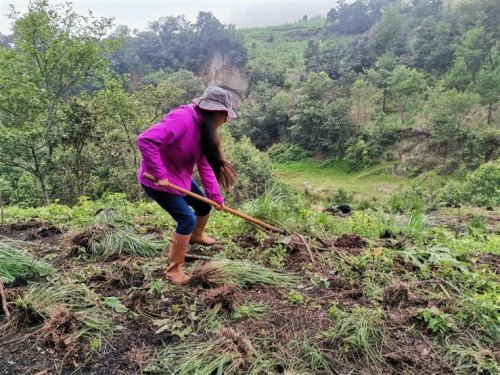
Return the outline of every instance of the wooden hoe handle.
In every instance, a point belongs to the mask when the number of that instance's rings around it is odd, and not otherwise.
[[[221,205],[223,210],[241,218],[271,231],[282,234],[288,234],[284,229],[275,227],[269,224],[245,214],[241,212],[227,206]],[[175,185],[170,183],[169,187],[184,194],[216,207],[220,207],[220,204],[212,200],[192,192],[191,191]],[[145,172],[143,175],[143,177],[151,181],[156,183],[157,179],[149,173]]]

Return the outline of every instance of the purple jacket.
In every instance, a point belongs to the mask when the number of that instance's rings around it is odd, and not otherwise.
[[[207,197],[223,205],[224,200],[216,178],[210,165],[201,151],[199,125],[201,118],[195,104],[182,106],[172,111],[160,122],[147,129],[138,136],[137,143],[143,158],[138,173],[138,181],[144,186],[178,195],[184,195],[170,188],[159,187],[153,182],[143,177],[143,172],[148,172],[153,175],[159,180],[168,178],[171,183],[190,191],[194,165],[196,164]]]

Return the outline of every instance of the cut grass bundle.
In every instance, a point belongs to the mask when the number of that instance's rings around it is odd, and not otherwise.
[[[156,359],[159,367],[164,368],[168,374],[191,374],[204,375],[223,374],[228,375],[246,373],[246,374],[259,373],[250,369],[251,365],[255,362],[256,353],[249,340],[229,328],[222,328],[216,336],[212,339],[204,342],[190,343],[184,343],[161,350],[158,354]]]
[[[14,281],[18,277],[22,276],[27,278],[34,277],[44,277],[49,275],[53,272],[53,268],[48,264],[40,260],[38,260],[31,254],[22,248],[24,244],[22,241],[15,241],[4,238],[0,238],[0,278],[7,283]]]
[[[372,364],[380,363],[382,360],[381,350],[384,343],[384,326],[383,322],[384,314],[382,308],[370,309],[364,307],[356,306],[349,311],[345,311],[335,308],[336,313],[332,315],[332,309],[330,309],[330,314],[336,321],[333,328],[324,334],[333,350],[334,349],[341,349],[342,347],[357,350],[365,355]]]
[[[93,221],[95,224],[104,223],[108,223],[121,222],[125,221],[123,216],[116,210],[112,208],[102,208],[98,210],[97,210],[94,217]]]
[[[98,296],[96,295],[84,285],[71,282],[57,284],[34,284],[29,287],[24,296],[15,302],[21,312],[33,322],[49,322],[54,319],[54,316],[59,316],[61,311],[68,312],[66,315],[73,317],[80,322],[79,329],[74,333],[74,338],[85,337],[90,340],[99,339],[103,336],[112,332],[112,322],[111,315],[100,306]]]
[[[161,241],[155,239],[153,235],[138,235],[130,228],[123,225],[107,223],[96,224],[84,230],[70,234],[66,239],[72,244],[83,247],[89,254],[98,258],[104,259],[114,254],[128,254],[147,257],[152,257],[159,251],[165,249],[165,244]]]
[[[337,367],[337,363],[331,358],[331,354],[327,350],[323,349],[312,339],[307,339],[302,342],[293,341],[289,344],[301,353],[301,361],[305,363],[306,367],[311,368],[315,373],[336,374],[335,368]]]
[[[264,284],[273,285],[281,287],[292,287],[297,284],[298,280],[295,276],[278,272],[267,268],[244,261],[237,261],[225,259],[220,259],[209,262],[194,269],[191,275],[190,284],[195,285],[203,285],[211,287],[218,287],[226,285],[234,285],[242,288],[248,285],[255,284]]]
[[[234,285],[228,285],[219,288],[211,289],[207,290],[201,294],[200,299],[203,304],[209,307],[213,307],[219,305],[223,309],[227,311],[234,311],[235,295],[238,290]]]

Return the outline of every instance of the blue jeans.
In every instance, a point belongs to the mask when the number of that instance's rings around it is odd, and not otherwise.
[[[177,223],[176,229],[176,233],[182,235],[187,235],[191,234],[195,226],[196,220],[195,216],[205,216],[209,214],[211,210],[211,206],[208,204],[191,197],[172,194],[157,190],[141,185],[147,196],[154,200],[166,211],[170,214]],[[192,181],[190,190],[198,195],[205,196],[205,195],[198,185],[193,181]],[[194,208],[194,213],[193,211],[190,207]]]

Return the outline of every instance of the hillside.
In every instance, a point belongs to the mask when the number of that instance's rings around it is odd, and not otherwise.
[[[157,18],[146,30],[115,29],[110,19],[74,13],[71,3],[56,5],[43,0],[31,0],[26,12],[12,14],[13,34],[0,39],[0,375],[27,374],[129,375],[158,374],[196,375],[467,374],[495,375],[500,372],[500,249],[499,26],[500,2],[491,0],[361,0],[339,3],[325,18],[272,27],[238,30],[219,21],[210,12],[200,12],[193,23],[183,16]],[[228,121],[229,95],[217,88],[225,109],[191,117],[175,114],[162,122],[166,113],[202,94],[208,79],[246,92],[234,121]],[[139,185],[137,168],[143,160],[162,187],[180,177],[200,183],[214,201],[212,210],[197,201]],[[190,170],[196,160],[202,178]]]

